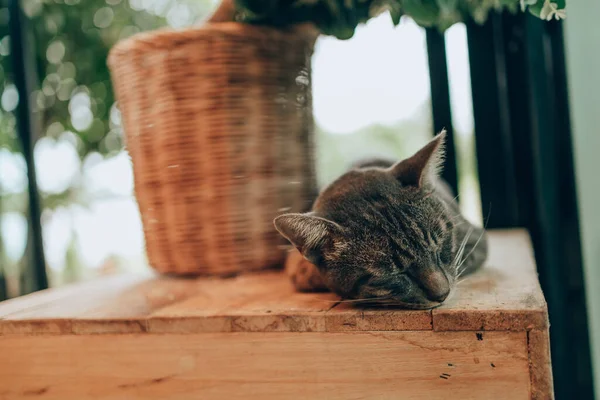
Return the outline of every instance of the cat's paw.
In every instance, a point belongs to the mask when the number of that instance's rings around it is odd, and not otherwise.
[[[305,259],[298,251],[294,249],[288,253],[285,266],[286,271],[297,291],[306,292],[324,291],[328,290],[323,281],[317,267]]]

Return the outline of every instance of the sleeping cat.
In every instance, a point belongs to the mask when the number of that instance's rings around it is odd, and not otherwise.
[[[375,160],[352,169],[324,189],[315,201],[311,212],[304,214],[284,214],[274,220],[275,228],[296,247],[302,256],[291,253],[287,263],[288,270],[292,270],[292,278],[298,290],[318,290],[326,288],[346,299],[353,299],[359,302],[391,305],[415,309],[427,309],[439,306],[448,296],[460,277],[481,267],[487,257],[487,245],[484,229],[470,224],[462,215],[449,188],[436,174],[443,156],[444,131],[411,157],[394,164]]]

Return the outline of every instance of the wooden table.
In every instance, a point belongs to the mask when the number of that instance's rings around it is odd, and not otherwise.
[[[492,232],[489,266],[462,283],[445,305],[432,311],[364,310],[339,302],[334,294],[296,294],[284,274],[273,272],[227,279],[182,279],[152,276],[122,276],[46,291],[0,303],[0,399],[34,398],[39,399],[424,399],[548,399],[553,397],[546,306],[538,281],[528,235],[522,231]]]

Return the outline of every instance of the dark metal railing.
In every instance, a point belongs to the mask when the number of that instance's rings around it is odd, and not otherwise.
[[[458,182],[456,149],[452,121],[451,105],[449,84],[446,52],[444,35],[434,28],[430,28],[426,30],[426,37],[431,91],[432,115],[434,133],[438,133],[443,129],[447,130],[446,155],[442,176],[451,187],[455,193],[458,193]]]
[[[472,23],[467,23],[467,36],[471,69],[471,78],[477,161],[481,195],[482,215],[486,216],[488,228],[495,228],[519,226],[516,179],[511,143],[510,121],[506,69],[501,33],[498,26],[493,22],[497,19],[494,15],[489,22],[482,26]]]
[[[27,258],[31,262],[25,263],[21,278],[21,293],[24,294],[47,288],[48,284],[44,254],[41,223],[41,216],[40,197],[38,192],[33,152],[36,139],[41,131],[39,120],[32,110],[30,102],[30,94],[36,90],[38,80],[33,46],[34,44],[32,32],[27,26],[28,20],[23,14],[18,0],[9,0],[9,29],[14,83],[19,95],[19,103],[15,112],[17,130],[27,168],[28,188],[28,238],[26,250]]]
[[[551,347],[556,399],[593,399],[593,386],[577,208],[562,30],[560,22],[545,22],[525,14],[512,14],[493,15],[483,26],[468,22],[467,30],[471,76],[477,160],[483,213],[489,228],[524,227],[530,231],[541,283],[549,307]],[[428,48],[431,74],[432,92],[432,104],[435,128],[451,123],[445,92],[447,88],[447,74],[440,65],[430,65],[445,58],[439,38],[428,32]],[[447,164],[456,164],[453,153],[449,153]]]

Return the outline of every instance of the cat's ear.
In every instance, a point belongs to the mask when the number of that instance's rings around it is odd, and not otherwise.
[[[390,173],[396,177],[401,183],[405,185],[421,187],[430,179],[437,174],[440,167],[443,162],[444,152],[444,144],[447,131],[443,130],[437,135],[427,144],[412,156],[395,164],[389,169]]]
[[[314,263],[318,263],[318,259],[322,256],[324,246],[332,243],[335,237],[341,234],[342,228],[334,222],[309,213],[307,214],[284,214],[275,218],[274,223],[276,229],[298,249],[302,253],[305,258]]]

